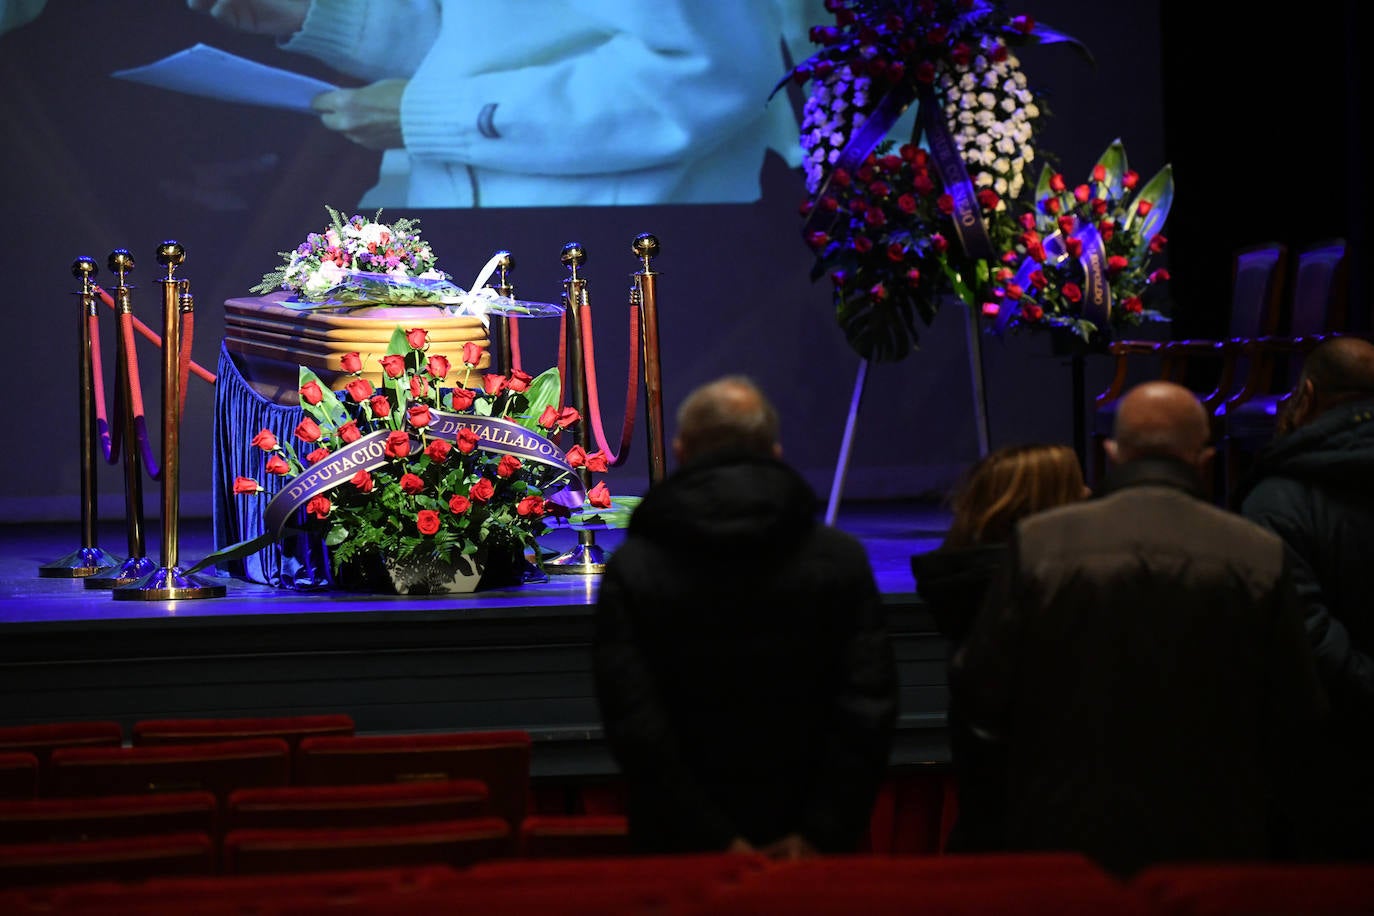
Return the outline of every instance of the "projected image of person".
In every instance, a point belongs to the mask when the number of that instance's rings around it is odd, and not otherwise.
[[[806,25],[826,16],[819,0],[755,0],[725,4],[689,0],[655,3],[536,0],[483,4],[435,0],[187,0],[189,6],[232,28],[273,37],[283,50],[309,56],[367,85],[323,93],[312,102],[324,126],[382,154],[379,180],[358,206],[497,207],[752,202],[760,198],[760,172],[770,147],[793,166],[799,164],[796,117],[784,92],[768,99],[785,66],[783,45],[804,53]]]

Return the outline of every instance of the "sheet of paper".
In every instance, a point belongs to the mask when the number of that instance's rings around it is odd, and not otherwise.
[[[263,64],[199,43],[194,46],[147,65],[113,72],[112,76],[160,88],[216,99],[309,113],[311,99],[320,93],[338,88],[330,83]]]

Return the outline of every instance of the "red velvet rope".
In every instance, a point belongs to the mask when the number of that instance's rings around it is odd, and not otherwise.
[[[103,377],[103,367],[99,342],[99,316],[91,313],[87,318],[88,334],[91,342],[90,355],[92,370],[94,407],[97,424],[97,432],[104,460],[110,464],[116,463],[119,457],[122,439],[122,413],[112,435],[107,411]]]
[[[629,309],[630,315],[629,339],[630,343],[628,381],[626,396],[626,405],[619,448],[613,452],[607,443],[601,418],[594,355],[591,306],[585,303],[580,310],[582,342],[587,380],[588,410],[597,446],[607,455],[608,466],[620,466],[629,454],[629,446],[633,433],[639,385],[639,306],[632,304]]]
[[[189,370],[211,384],[215,384],[217,380],[216,375],[193,361],[189,361],[189,348],[183,348],[183,355],[187,362]],[[147,339],[160,349],[162,346],[162,338],[136,317],[131,316],[135,328]],[[115,301],[109,293],[98,285],[93,288],[108,307],[115,308]]]
[[[507,322],[507,337],[510,349],[512,368],[518,370],[522,368],[522,363],[520,350],[518,324],[518,319],[514,317],[508,317]]]

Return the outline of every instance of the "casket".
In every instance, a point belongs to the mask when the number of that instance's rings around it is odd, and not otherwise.
[[[382,384],[381,360],[396,329],[424,328],[428,332],[429,354],[445,355],[461,371],[463,345],[474,341],[483,348],[482,357],[473,372],[484,372],[490,365],[488,330],[479,318],[449,316],[441,307],[428,305],[370,306],[345,310],[298,310],[282,303],[289,294],[283,291],[262,297],[226,299],[224,347],[234,358],[243,378],[260,395],[282,405],[298,404],[299,367],[310,368],[328,388],[340,389],[353,377],[342,370],[340,360],[345,353],[359,352],[365,377],[376,386]]]

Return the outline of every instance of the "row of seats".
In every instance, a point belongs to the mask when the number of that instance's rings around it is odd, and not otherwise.
[[[652,914],[682,916],[778,913],[807,914],[1046,914],[1087,913],[1120,916],[1278,916],[1350,916],[1374,911],[1374,885],[1368,865],[1274,865],[1254,863],[1172,864],[1154,866],[1123,883],[1076,853],[1032,853],[947,856],[836,856],[781,862],[759,856],[722,854],[490,860],[465,866],[437,865],[392,866],[309,873],[155,878],[140,882],[95,882],[0,891],[0,913],[23,914],[258,914],[353,913]]]

